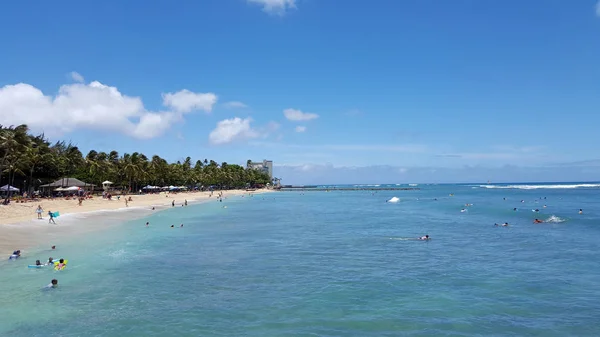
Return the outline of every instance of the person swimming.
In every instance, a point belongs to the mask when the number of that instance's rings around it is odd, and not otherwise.
[[[545,222],[542,220],[540,220],[536,218],[533,222],[537,224]]]
[[[36,260],[36,264],[34,265],[38,266],[42,266],[41,262],[39,261],[41,260]]]
[[[21,256],[21,252],[20,250],[17,250],[13,251],[12,255],[9,256],[9,260],[11,260],[19,258]]]
[[[172,228],[174,228],[174,225],[169,226]]]
[[[46,265],[53,265],[54,263],[52,256],[51,258],[50,256]]]
[[[420,237],[419,240],[423,240],[425,241],[430,240],[430,239],[429,235],[427,235]]]
[[[44,288],[57,288],[58,284],[58,283],[57,279],[52,279],[50,284],[49,284]]]
[[[61,258],[58,263],[57,265],[56,263],[55,270],[61,270],[65,268],[66,267],[66,263],[65,263],[64,259]]]
[[[580,208],[578,213],[580,214],[583,214],[583,210],[581,209]]]
[[[182,223],[180,226],[180,228],[184,226]]]
[[[517,210],[516,206],[514,209],[513,207],[513,211],[517,211]]]

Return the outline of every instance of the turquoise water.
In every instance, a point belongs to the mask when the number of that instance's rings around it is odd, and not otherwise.
[[[83,237],[56,239],[57,252],[42,252],[0,266],[0,336],[446,336],[600,336],[600,261],[597,256],[600,245],[600,207],[597,203],[599,188],[547,189],[482,188],[465,185],[420,186],[421,191],[282,192],[169,209]],[[28,269],[26,265],[50,256],[70,259],[66,271]],[[83,220],[115,223],[123,214]],[[54,278],[59,279],[59,289],[40,290]],[[432,237],[430,243],[406,239],[426,234]],[[533,218],[550,219],[556,222],[534,225]],[[395,195],[402,201],[394,204],[384,202]],[[466,203],[474,203],[465,214],[460,212]],[[492,224],[509,222],[508,228]],[[168,228],[182,223],[184,228]]]

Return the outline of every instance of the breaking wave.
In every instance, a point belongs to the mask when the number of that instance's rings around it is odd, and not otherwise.
[[[555,184],[551,185],[550,184],[546,185],[479,185],[478,187],[482,188],[495,189],[521,189],[525,190],[538,189],[564,189],[587,188],[600,188],[600,184]]]

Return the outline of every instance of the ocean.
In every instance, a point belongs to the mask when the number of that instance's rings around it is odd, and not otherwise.
[[[418,185],[415,191],[305,191],[277,192],[156,211],[127,222],[128,212],[113,212],[73,218],[79,227],[94,222],[106,223],[106,229],[83,235],[52,237],[49,243],[15,261],[0,263],[0,336],[12,336],[388,336],[600,336],[600,212],[598,184],[505,184],[501,185]],[[26,268],[37,259],[44,260],[51,256],[70,260],[65,271]],[[42,289],[54,277],[60,282],[57,289]],[[401,199],[397,204],[385,202],[395,196]],[[536,218],[549,221],[540,225],[531,223]],[[431,241],[414,240],[427,233]],[[51,244],[57,245],[57,251],[48,251]],[[509,227],[494,226],[507,222]]]

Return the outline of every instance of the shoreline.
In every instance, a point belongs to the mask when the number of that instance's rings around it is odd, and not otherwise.
[[[124,200],[130,196],[124,196],[119,200],[107,200],[99,198],[84,201],[81,207],[76,200],[69,200],[59,199],[0,206],[0,261],[3,255],[7,256],[17,249],[24,251],[40,246],[46,245],[51,246],[53,241],[93,232],[126,222],[144,217],[150,214],[172,208],[172,202],[175,201],[175,207],[182,207],[185,199],[191,205],[200,204],[217,200],[216,193],[210,198],[210,192],[187,192],[183,193],[166,193],[142,195],[131,195],[132,199],[127,207]],[[255,191],[237,190],[230,190],[222,191],[224,200],[231,197],[272,192],[274,190],[260,189]],[[56,224],[48,224],[47,210],[61,213],[56,220]],[[44,211],[44,217],[38,220],[35,211],[40,203]],[[97,219],[101,218],[106,221],[98,222]]]

